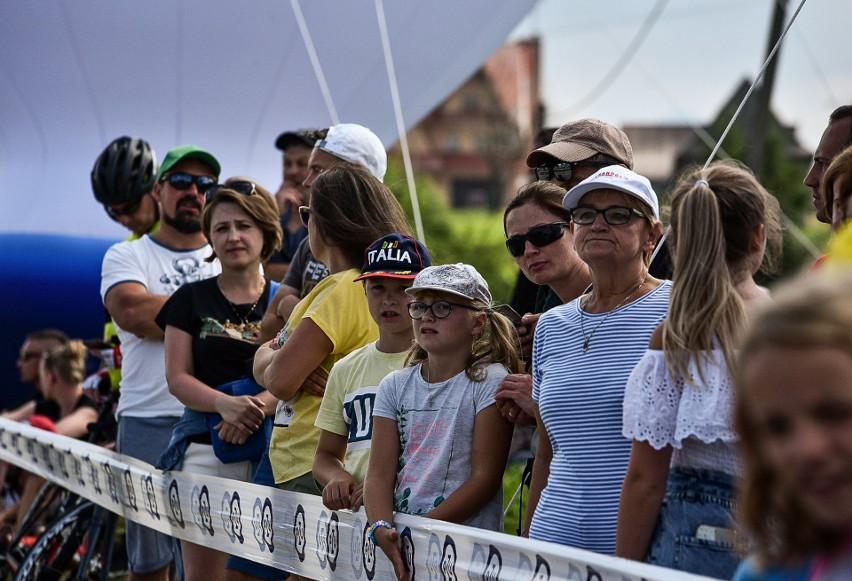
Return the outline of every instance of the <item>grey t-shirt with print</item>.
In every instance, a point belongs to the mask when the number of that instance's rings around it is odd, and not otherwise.
[[[400,444],[400,455],[394,498],[395,510],[406,514],[423,515],[428,514],[470,478],[473,464],[472,453],[475,415],[496,402],[494,395],[500,382],[508,373],[502,365],[493,364],[486,367],[486,377],[481,381],[471,381],[464,372],[442,382],[428,383],[421,377],[421,364],[393,372],[380,383],[373,417],[387,418],[398,422]],[[476,515],[459,524],[502,532],[502,487]]]

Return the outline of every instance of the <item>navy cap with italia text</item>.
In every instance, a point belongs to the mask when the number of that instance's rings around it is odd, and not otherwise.
[[[431,257],[425,246],[419,241],[409,236],[399,233],[393,233],[382,237],[375,241],[367,248],[361,274],[355,281],[373,277],[384,277],[414,279],[420,271],[431,265]]]

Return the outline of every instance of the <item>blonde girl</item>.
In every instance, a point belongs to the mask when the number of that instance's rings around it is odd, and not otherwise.
[[[386,377],[380,385],[374,413],[374,443],[365,486],[365,504],[371,525],[369,534],[391,561],[398,579],[409,579],[398,545],[399,536],[392,523],[394,511],[428,517],[502,532],[502,477],[507,461],[513,425],[503,418],[495,404],[494,394],[503,377],[520,369],[514,327],[508,319],[494,311],[487,283],[471,265],[453,264],[425,268],[406,292],[413,298],[408,305],[416,343],[408,360],[409,366]]]

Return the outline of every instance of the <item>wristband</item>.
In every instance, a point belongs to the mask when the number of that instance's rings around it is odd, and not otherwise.
[[[368,538],[372,541],[374,545],[377,544],[375,537],[375,532],[379,527],[383,527],[388,529],[393,530],[394,528],[393,524],[387,521],[383,520],[378,520],[372,523],[368,529]]]

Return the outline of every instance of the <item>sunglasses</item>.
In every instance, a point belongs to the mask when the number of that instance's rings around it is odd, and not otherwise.
[[[196,176],[188,173],[180,172],[170,174],[162,179],[161,182],[168,182],[174,189],[181,190],[188,190],[194,182],[198,192],[203,193],[216,184],[216,179],[208,176]]]
[[[537,179],[542,181],[549,180],[554,178],[560,181],[566,182],[570,181],[573,175],[575,167],[605,167],[602,164],[594,162],[563,162],[553,165],[543,165],[535,168],[534,171]]]
[[[527,240],[535,247],[540,248],[551,244],[563,236],[565,227],[569,226],[568,222],[561,221],[534,227],[523,235],[515,235],[508,238],[505,243],[508,251],[514,257],[518,257],[524,254]]]
[[[633,215],[642,218],[646,217],[645,214],[633,208],[612,206],[602,210],[586,207],[579,207],[572,210],[572,220],[575,224],[582,225],[590,225],[595,221],[598,214],[602,214],[606,223],[610,225],[622,225],[627,223]]]
[[[119,208],[114,206],[104,205],[104,209],[110,218],[116,221],[122,216],[127,216],[135,214],[139,209],[143,200],[141,198],[134,202],[126,204]]]
[[[28,352],[22,351],[19,355],[19,362],[25,362],[29,361],[33,359],[42,357],[42,353],[38,352]]]
[[[255,184],[252,182],[240,180],[241,181],[235,181],[225,184],[216,184],[207,188],[205,194],[205,199],[206,203],[210,203],[222,190],[232,191],[245,196],[254,196],[257,192]]]
[[[431,304],[421,302],[412,302],[407,305],[409,315],[411,319],[418,320],[422,319],[425,315],[427,311],[431,310],[433,315],[437,319],[443,319],[448,317],[452,311],[453,307],[458,307],[473,310],[478,309],[468,305],[447,301],[437,301]]]
[[[300,218],[304,226],[307,227],[309,222],[312,211],[309,206],[299,206],[299,212]]]

